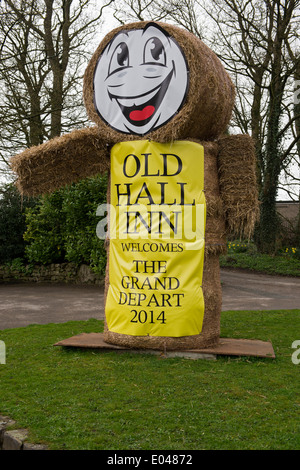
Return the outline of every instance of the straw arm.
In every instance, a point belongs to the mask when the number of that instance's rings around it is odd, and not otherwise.
[[[75,130],[68,134],[53,139],[38,146],[32,147],[13,157],[10,162],[12,170],[16,173],[17,177],[16,185],[21,193],[26,195],[33,196],[51,192],[61,187],[89,176],[95,175],[99,173],[105,173],[109,167],[109,152],[107,146],[101,139],[97,127],[92,127],[79,130]]]
[[[227,233],[233,234],[240,237],[249,238],[252,236],[259,212],[258,194],[256,180],[256,164],[255,147],[252,138],[248,135],[237,135],[225,136],[219,139],[218,164],[220,191],[226,219],[226,223]]]

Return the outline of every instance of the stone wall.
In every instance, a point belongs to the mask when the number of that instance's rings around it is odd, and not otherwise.
[[[9,429],[15,425],[15,422],[8,417],[0,415],[0,450],[48,450],[47,446],[38,444],[32,444],[27,441],[28,433],[26,429]]]
[[[296,228],[299,216],[299,202],[289,201],[279,201],[277,202],[276,203],[276,208],[277,212],[282,216],[283,222],[283,224],[285,220],[288,226],[288,222],[295,230]]]
[[[94,273],[88,265],[84,265],[78,266],[72,263],[61,263],[63,264],[38,265],[34,266],[30,265],[13,266],[0,266],[0,283],[13,282],[28,282],[51,283],[63,283],[82,284],[99,285],[103,284],[103,277]]]
[[[276,210],[280,217],[280,234],[281,242],[286,245],[290,245],[294,246],[297,244],[298,236],[297,232],[299,220],[299,202],[287,201],[280,201],[276,203]]]

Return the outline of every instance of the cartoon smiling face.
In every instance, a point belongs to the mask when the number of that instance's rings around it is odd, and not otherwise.
[[[126,134],[144,135],[160,127],[169,121],[181,109],[187,94],[189,82],[189,74],[186,61],[183,53],[177,42],[161,27],[153,23],[148,23],[144,29],[124,30],[119,31],[107,45],[100,56],[95,69],[93,85],[94,95],[94,106],[101,119],[113,129]]]

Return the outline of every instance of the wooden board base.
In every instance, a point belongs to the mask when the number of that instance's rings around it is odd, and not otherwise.
[[[220,338],[219,344],[212,348],[203,349],[179,350],[174,351],[170,350],[163,351],[147,349],[134,349],[126,348],[116,345],[106,343],[103,338],[103,333],[83,333],[58,342],[53,346],[99,349],[97,350],[150,354],[155,354],[164,357],[183,357],[193,359],[216,359],[217,355],[236,356],[244,356],[270,358],[275,358],[275,354],[271,343],[258,340],[239,339],[231,338]]]

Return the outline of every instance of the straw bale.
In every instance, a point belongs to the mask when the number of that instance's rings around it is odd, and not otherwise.
[[[167,142],[189,137],[204,140],[211,140],[218,137],[226,128],[230,119],[235,97],[234,87],[230,78],[216,55],[198,38],[182,28],[164,23],[157,23],[175,39],[185,54],[189,71],[190,83],[186,102],[176,116],[159,129],[149,133],[146,137],[159,142]],[[128,134],[124,138],[124,134],[110,128],[98,115],[94,105],[93,88],[93,81],[94,71],[98,60],[105,47],[118,31],[143,28],[148,22],[139,22],[121,26],[107,34],[96,50],[86,70],[84,78],[84,101],[90,119],[98,125],[101,131],[102,138],[109,143],[116,143],[125,140],[139,139],[144,137]]]
[[[219,255],[226,252],[225,223],[223,207],[219,192],[218,171],[217,163],[218,151],[218,144],[211,142],[200,142],[204,147],[204,185],[206,198],[207,210],[206,230],[205,239],[205,252],[203,278],[203,291],[205,307],[204,318],[202,332],[198,335],[185,336],[177,338],[171,337],[134,336],[117,333],[109,331],[107,324],[105,319],[104,334],[104,338],[106,342],[130,348],[139,348],[165,350],[174,350],[212,347],[218,343],[220,331],[220,318],[222,298],[220,279]],[[105,300],[109,287],[109,274],[107,265],[105,281]],[[106,241],[108,259],[109,261],[109,240]],[[110,200],[110,191],[108,188],[108,203]]]
[[[109,164],[109,151],[107,147],[99,137],[98,128],[94,127],[74,131],[66,135],[54,138],[43,144],[29,148],[11,159],[11,168],[17,173],[18,177],[16,184],[20,192],[26,195],[33,196],[54,191],[60,187],[79,180],[83,178],[107,171]]]
[[[221,197],[219,187],[218,162],[218,151],[219,147],[217,142],[201,142],[204,148],[204,186],[206,202],[206,219],[205,242],[205,253],[214,255],[226,252],[226,238],[225,215],[222,198]]]
[[[128,348],[135,349],[143,348],[147,349],[168,350],[180,350],[212,347],[218,344],[220,336],[220,317],[222,298],[220,280],[219,255],[209,255],[205,257],[205,269],[203,275],[203,290],[205,306],[205,312],[202,332],[196,335],[177,337],[136,336],[127,335],[113,332],[109,330],[105,320],[104,335],[104,340],[108,343],[114,344]]]
[[[255,224],[258,219],[259,211],[258,193],[256,181],[256,164],[254,143],[251,137],[247,135],[234,135],[222,137],[219,141],[220,148],[218,157],[220,181],[220,188],[226,216],[227,233],[233,233],[242,237],[250,238],[253,232]]]
[[[149,133],[146,138],[159,142],[170,142],[174,140],[184,139],[197,141],[204,146],[204,186],[207,210],[203,280],[203,289],[205,308],[202,332],[198,335],[177,338],[169,337],[135,336],[125,335],[109,331],[105,320],[104,337],[106,342],[132,348],[167,349],[187,349],[211,347],[218,343],[220,331],[220,317],[222,297],[220,281],[219,255],[226,252],[226,232],[233,231],[248,235],[252,232],[258,213],[257,191],[255,181],[255,156],[253,143],[249,136],[227,136],[219,138],[226,128],[230,119],[234,101],[234,88],[230,78],[218,58],[204,43],[187,31],[172,25],[157,23],[162,27],[175,39],[185,54],[189,70],[190,82],[186,101],[176,116],[159,129]],[[23,194],[34,195],[49,192],[79,179],[109,170],[109,146],[121,141],[142,139],[146,137],[120,133],[108,126],[99,116],[94,106],[93,87],[94,71],[99,57],[106,46],[116,33],[125,29],[136,29],[144,27],[148,22],[140,22],[119,27],[109,33],[100,44],[93,56],[85,72],[83,94],[89,118],[96,123],[96,127],[73,131],[67,135],[56,138],[44,144],[26,150],[12,159],[12,168],[18,175],[17,185]],[[105,279],[105,300],[109,286],[109,238],[105,243],[107,251],[107,265]],[[110,186],[108,185],[108,204],[110,201]]]

